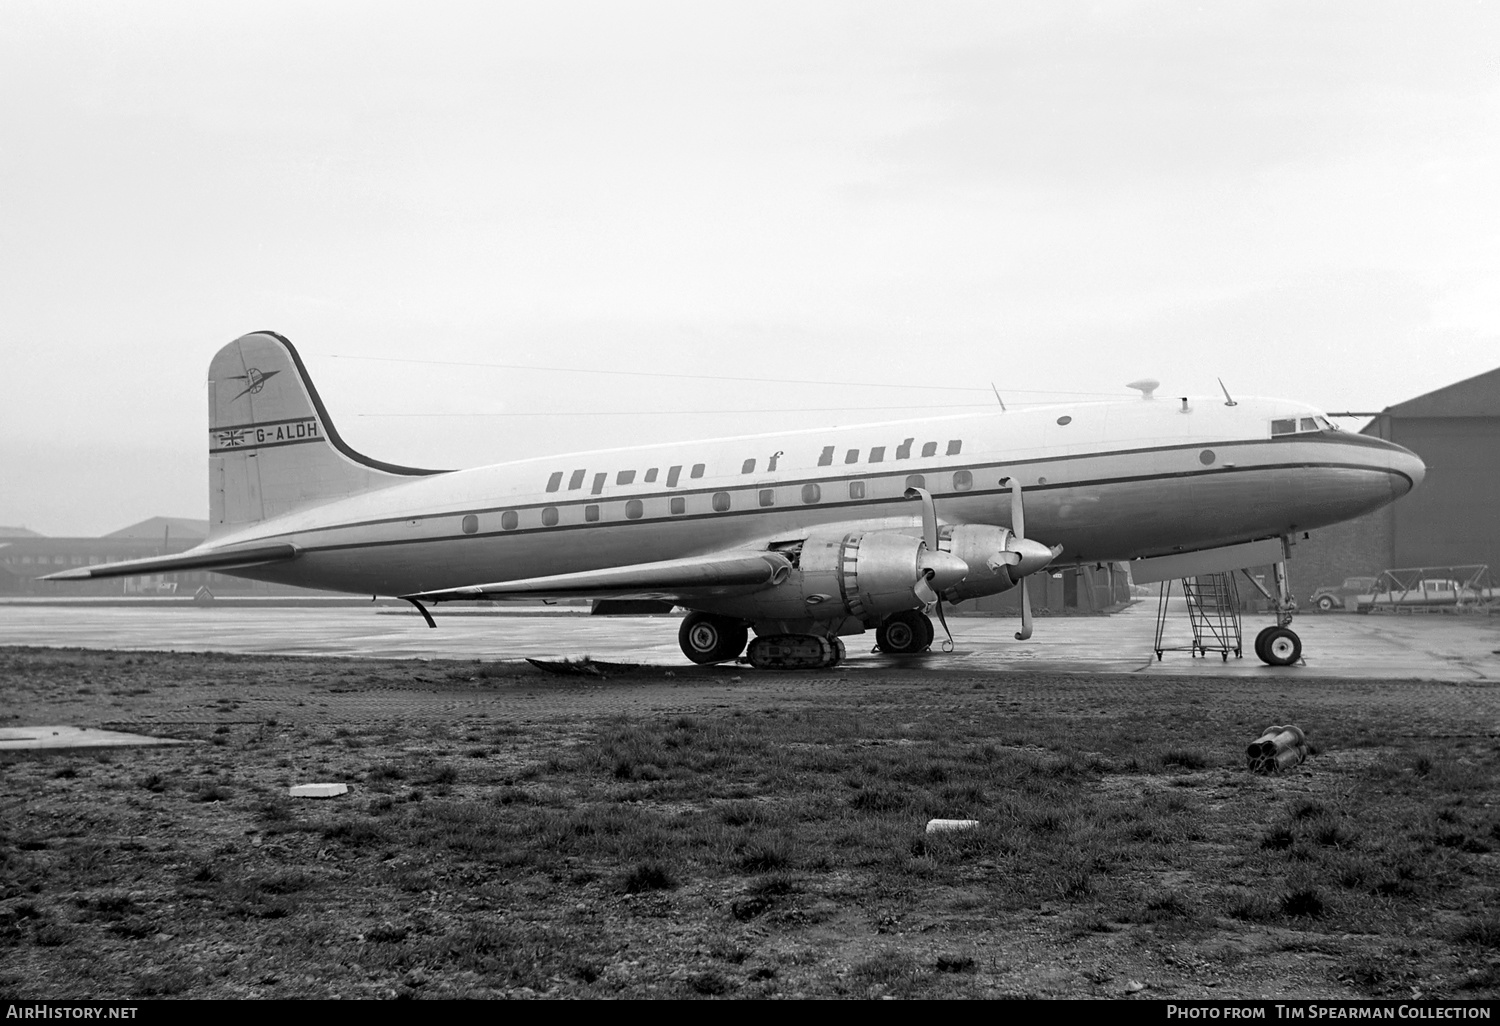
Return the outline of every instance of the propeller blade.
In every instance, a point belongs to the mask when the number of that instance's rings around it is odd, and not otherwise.
[[[924,607],[929,606],[938,601],[938,595],[931,585],[930,580],[935,574],[930,570],[917,579],[912,589],[918,600],[923,603]]]
[[[947,624],[943,609],[944,608],[940,597],[935,604],[937,615],[944,630],[946,638],[943,644],[943,651],[950,654],[954,649],[954,643],[950,628]]]
[[[938,552],[938,528],[935,510],[935,503],[931,494],[927,489],[919,487],[908,487],[903,496],[908,499],[917,498],[921,499],[922,509],[923,539],[929,552]]]
[[[1016,538],[1023,540],[1026,536],[1024,517],[1024,504],[1021,485],[1018,479],[1013,476],[1007,479],[1011,490],[1011,509],[1012,531]]]
[[[1020,582],[1021,596],[1022,628],[1015,635],[1016,640],[1027,640],[1031,637],[1033,628],[1033,620],[1027,579],[1023,577]]]

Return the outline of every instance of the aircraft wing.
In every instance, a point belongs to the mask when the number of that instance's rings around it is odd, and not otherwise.
[[[175,555],[154,557],[74,568],[44,576],[41,580],[64,581],[189,571],[227,569],[287,561],[297,557],[297,547],[289,542],[204,551],[192,550]]]
[[[783,581],[792,567],[789,558],[777,552],[742,550],[596,570],[428,591],[400,597],[431,602],[529,597],[546,598],[602,598],[676,600],[689,596],[720,595],[751,592]]]

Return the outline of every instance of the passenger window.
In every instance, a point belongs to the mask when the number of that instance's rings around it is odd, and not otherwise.
[[[859,462],[860,449],[851,449],[846,452],[845,461],[844,459],[845,464],[854,464]]]
[[[914,438],[907,438],[898,446],[895,457],[897,460],[908,459],[911,455],[911,449],[914,442]]]
[[[517,511],[509,510],[503,513],[501,519],[501,525],[503,530],[515,530],[518,526],[518,515]]]
[[[920,488],[925,487],[925,476],[918,474],[909,476],[906,480],[906,487],[911,488],[915,487]]]
[[[828,466],[832,465],[834,450],[834,446],[824,446],[818,460],[818,466]]]
[[[712,498],[712,507],[714,511],[719,512],[729,511],[731,504],[731,498],[729,492],[715,492]]]
[[[550,477],[546,489],[547,492],[556,492],[560,487],[563,475],[563,472],[555,472]]]
[[[821,497],[821,489],[819,484],[815,483],[808,483],[803,486],[801,494],[803,503],[812,504],[819,502]]]
[[[625,511],[626,518],[632,520],[641,518],[643,514],[643,504],[641,500],[637,499],[632,499],[626,502]]]
[[[583,469],[579,469],[574,471],[570,477],[568,487],[569,490],[576,490],[581,488],[587,471]]]
[[[677,465],[669,468],[666,484],[669,487],[676,487],[680,477],[681,465]]]
[[[861,481],[851,481],[849,484],[849,495],[851,499],[863,499],[865,496],[865,482]]]
[[[679,515],[685,513],[685,498],[681,496],[676,496],[671,498],[670,503],[670,512],[674,515]]]
[[[617,485],[622,486],[631,484],[634,480],[635,470],[626,470],[618,472],[617,479]]]
[[[1276,436],[1295,433],[1296,429],[1296,423],[1295,419],[1278,419],[1272,421],[1272,436]]]
[[[601,494],[605,483],[607,479],[607,472],[598,472],[594,477],[590,494],[597,495]]]
[[[956,455],[960,454],[962,444],[961,440],[949,440],[947,444],[946,455]]]
[[[690,473],[690,478],[697,479],[704,477],[705,468],[705,464],[694,464]]]
[[[869,458],[869,462],[872,463],[884,462],[886,448],[883,445],[878,447],[873,447],[870,451]]]
[[[585,507],[585,522],[597,522],[600,518],[600,506],[597,504],[590,504]]]
[[[759,491],[758,496],[760,506],[767,507],[774,505],[775,497],[774,489],[763,489]]]
[[[744,461],[741,472],[743,474],[750,474],[754,473],[756,465],[756,459],[751,458]]]
[[[972,472],[965,470],[954,472],[953,479],[953,486],[956,491],[966,491],[971,489],[973,485]]]
[[[477,516],[471,514],[463,517],[461,524],[463,533],[468,534],[475,534],[478,529],[478,520]]]
[[[649,483],[653,483],[657,480],[658,474],[658,468],[649,468],[644,475],[644,482]]]
[[[544,526],[556,526],[559,519],[558,509],[555,507],[545,507],[542,511],[542,522]]]
[[[924,443],[921,453],[922,457],[930,457],[935,456],[937,444],[936,442]]]

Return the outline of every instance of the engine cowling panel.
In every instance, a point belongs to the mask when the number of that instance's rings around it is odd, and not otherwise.
[[[1020,582],[1005,554],[1014,534],[1007,528],[987,525],[966,524],[940,530],[939,547],[962,559],[969,567],[969,574],[958,584],[942,592],[944,599],[954,602],[995,594],[1015,588]]]

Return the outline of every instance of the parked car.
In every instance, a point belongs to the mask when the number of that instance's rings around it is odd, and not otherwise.
[[[1322,611],[1330,611],[1336,609],[1356,609],[1359,595],[1374,592],[1377,578],[1372,576],[1358,576],[1345,579],[1341,585],[1319,587],[1313,594],[1310,601],[1312,606]]]

